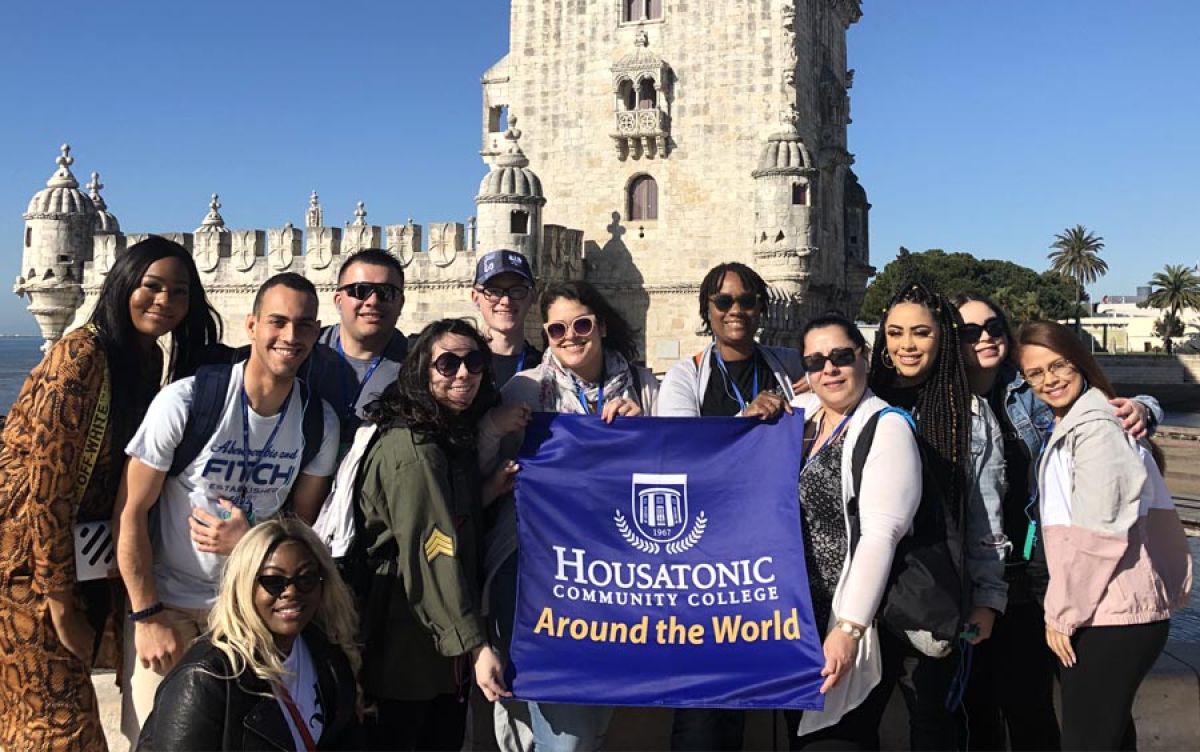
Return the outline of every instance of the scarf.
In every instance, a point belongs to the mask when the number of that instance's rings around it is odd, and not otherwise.
[[[585,382],[561,364],[554,353],[548,350],[542,364],[541,385],[539,395],[542,411],[579,414],[592,411],[591,404],[585,412],[578,395],[581,388],[588,403],[595,404],[600,394],[600,384]],[[641,395],[633,393],[633,382],[629,365],[622,355],[607,349],[604,353],[604,368],[602,373],[604,398],[606,402],[619,397],[629,397],[641,404]]]

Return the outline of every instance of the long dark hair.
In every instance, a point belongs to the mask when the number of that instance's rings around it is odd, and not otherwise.
[[[549,307],[558,299],[563,298],[574,301],[588,308],[597,318],[597,324],[605,327],[605,334],[602,340],[603,349],[620,353],[631,366],[639,359],[640,353],[636,340],[637,331],[633,329],[620,313],[588,282],[580,280],[552,283],[541,295],[539,305],[542,319],[546,320]],[[544,346],[549,349],[549,342],[543,331]]]
[[[477,423],[484,413],[498,402],[498,394],[494,386],[492,357],[487,342],[471,322],[463,319],[443,319],[431,323],[422,330],[405,360],[396,380],[383,391],[378,398],[364,408],[367,420],[384,428],[394,425],[405,425],[424,441],[434,441],[454,449],[469,449],[475,447]],[[430,390],[430,374],[433,345],[445,334],[453,334],[472,339],[485,358],[479,391],[469,408],[458,415],[439,403]]]
[[[699,334],[711,336],[713,334],[709,317],[709,298],[719,292],[725,275],[731,273],[737,276],[745,289],[759,296],[760,324],[765,325],[768,313],[768,288],[762,277],[750,267],[740,262],[724,262],[710,269],[702,280],[699,291],[699,313],[702,324]]]
[[[141,337],[133,324],[129,308],[131,296],[141,286],[143,277],[153,263],[166,258],[176,258],[184,265],[188,276],[189,305],[184,320],[170,332],[171,346],[166,372],[169,382],[192,374],[200,362],[203,350],[218,343],[223,333],[220,318],[207,299],[193,258],[183,246],[159,236],[150,236],[119,255],[105,278],[89,321],[97,329],[100,342],[106,353],[111,379],[115,437],[122,447],[133,431],[158,390],[161,376],[155,359],[146,359]]]
[[[957,329],[961,321],[956,308],[943,296],[920,282],[904,284],[892,297],[879,324],[873,347],[868,384],[876,395],[893,404],[907,401],[900,398],[904,390],[897,382],[897,373],[886,351],[887,344],[886,329],[888,315],[895,306],[904,303],[916,304],[928,309],[939,328],[937,349],[932,367],[925,381],[915,387],[914,416],[924,448],[924,461],[932,466],[927,477],[950,481],[943,489],[943,501],[949,517],[957,524],[966,501],[968,470],[971,460],[971,395]]]
[[[953,301],[956,309],[960,309],[965,304],[971,302],[978,302],[987,305],[1003,326],[1004,334],[1008,344],[1006,361],[1015,364],[1015,358],[1014,354],[1016,342],[1011,324],[1007,314],[1003,308],[998,305],[990,298],[980,293],[973,291],[965,291],[956,295]]]

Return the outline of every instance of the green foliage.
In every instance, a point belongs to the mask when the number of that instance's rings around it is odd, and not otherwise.
[[[1055,320],[1074,316],[1076,312],[1076,288],[1073,280],[1054,272],[1039,273],[1009,261],[979,259],[968,253],[948,253],[938,248],[915,254],[902,247],[897,258],[886,266],[872,281],[866,291],[862,308],[857,316],[864,321],[877,324],[888,301],[900,285],[911,280],[922,281],[950,297],[962,292],[972,291],[988,296],[1005,309],[1015,322],[1039,318]]]
[[[1192,269],[1183,265],[1166,265],[1163,270],[1154,274],[1150,281],[1152,290],[1146,301],[1147,306],[1166,310],[1166,315],[1155,324],[1155,335],[1163,338],[1167,353],[1172,351],[1172,339],[1184,336],[1184,327],[1180,313],[1185,309],[1200,309],[1200,277],[1195,274]]]

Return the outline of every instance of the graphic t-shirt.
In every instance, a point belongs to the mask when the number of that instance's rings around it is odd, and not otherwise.
[[[315,742],[320,740],[324,724],[324,709],[321,704],[318,688],[318,679],[312,657],[302,637],[297,637],[289,654],[282,664],[285,672],[283,681],[287,694],[276,691],[276,698],[298,750],[306,749],[302,736],[297,727],[292,713],[287,706],[288,696],[294,704],[298,715],[307,726],[311,738]]]
[[[167,605],[186,608],[210,608],[215,599],[224,556],[199,551],[192,542],[188,521],[194,507],[221,516],[220,498],[229,499],[260,520],[279,514],[299,473],[329,477],[334,472],[339,433],[338,420],[332,408],[325,402],[322,446],[306,468],[300,469],[303,444],[301,389],[294,388],[283,415],[260,416],[247,406],[249,421],[249,463],[245,460],[242,405],[243,365],[234,365],[223,406],[208,406],[223,411],[212,439],[179,475],[167,477],[151,518],[151,540],[154,553],[154,572],[158,596]],[[158,471],[168,472],[193,405],[194,378],[186,378],[165,387],[153,400],[142,423],[125,452]],[[265,456],[261,453],[276,424],[279,428]]]

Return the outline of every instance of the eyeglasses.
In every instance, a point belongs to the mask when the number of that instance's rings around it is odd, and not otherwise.
[[[960,341],[964,344],[974,344],[979,342],[984,331],[994,339],[1006,336],[1004,324],[997,316],[988,319],[982,324],[964,324],[959,327]]]
[[[481,373],[484,367],[484,354],[478,350],[473,350],[462,356],[452,352],[444,352],[433,361],[433,368],[441,375],[445,377],[452,377],[457,374],[461,366],[465,364],[468,373],[475,375]]]
[[[490,302],[495,303],[506,297],[513,301],[520,301],[525,299],[529,296],[531,289],[528,285],[518,284],[506,288],[497,286],[485,286],[476,288],[484,298]]]
[[[1078,372],[1077,366],[1065,359],[1060,359],[1049,365],[1045,370],[1037,368],[1024,372],[1024,379],[1034,387],[1040,387],[1044,382],[1047,374],[1054,377],[1064,379]]]
[[[357,300],[366,301],[374,294],[379,302],[388,303],[392,302],[403,295],[402,289],[389,283],[356,282],[347,284],[337,288],[338,291],[346,293],[348,296]]]
[[[260,575],[256,578],[258,583],[271,597],[279,598],[290,586],[294,585],[298,593],[305,594],[313,592],[317,587],[323,583],[324,578],[320,573],[310,572],[289,577],[282,575]]]
[[[552,342],[557,342],[565,338],[570,330],[577,337],[588,337],[596,327],[596,314],[588,314],[578,317],[569,322],[555,321],[544,324],[544,329],[548,338]]]
[[[760,296],[755,293],[745,293],[735,296],[724,293],[709,296],[709,300],[717,310],[723,313],[729,311],[735,303],[743,310],[752,310],[758,308],[761,300]]]
[[[802,364],[806,372],[813,373],[823,371],[827,362],[831,363],[836,367],[847,367],[854,363],[858,356],[856,348],[850,347],[835,348],[827,355],[819,353],[803,357]]]

